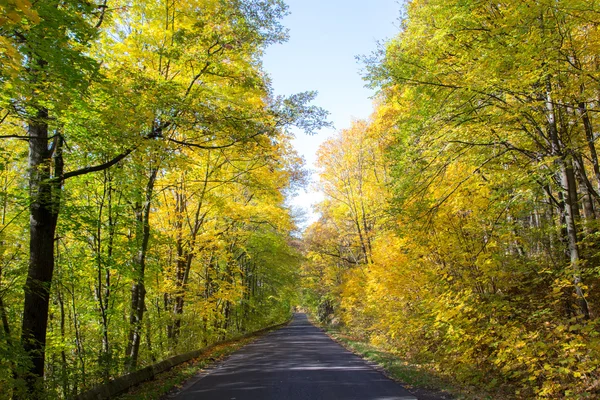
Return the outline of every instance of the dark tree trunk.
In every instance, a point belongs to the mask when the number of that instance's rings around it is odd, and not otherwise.
[[[97,280],[95,292],[97,302],[100,315],[100,320],[102,332],[101,345],[101,351],[99,355],[99,365],[101,366],[103,378],[105,382],[109,382],[112,362],[112,351],[109,339],[109,313],[111,297],[111,270],[114,242],[118,213],[114,214],[112,178],[109,172],[105,169],[103,180],[103,194],[98,216],[96,238],[94,249],[96,253],[97,263]],[[103,212],[106,205],[107,219],[106,257],[103,257]]]
[[[590,118],[586,104],[582,101],[579,105],[578,110],[581,116],[583,122],[584,128],[585,133],[588,146],[590,159],[592,163],[595,179],[596,177],[596,187],[600,192],[600,165],[598,159],[597,151],[595,145],[595,140],[592,123]]]
[[[8,321],[8,317],[3,302],[2,297],[0,297],[0,319],[2,320],[2,324],[4,335],[5,333],[7,343],[10,345],[10,326]]]
[[[66,352],[64,348],[61,351],[61,380],[63,396],[66,398],[70,395],[69,387],[68,366]],[[66,319],[64,303],[60,289],[57,294],[57,298],[59,303],[60,308],[60,328],[61,338],[64,342],[66,334]]]
[[[187,246],[184,246],[183,232],[184,218],[189,205],[188,200],[184,193],[185,189],[183,180],[179,190],[182,192],[176,192],[176,209],[177,213],[175,227],[178,232],[177,245],[176,278],[176,283],[177,291],[175,295],[175,303],[173,308],[174,322],[167,327],[169,339],[172,339],[174,345],[177,344],[178,338],[180,334],[185,300],[185,293],[193,260],[196,253],[196,239],[207,213],[201,214],[204,196],[207,188],[207,177],[204,182],[204,186],[194,214],[194,223],[191,230]]]
[[[136,215],[137,233],[136,231],[137,253],[134,258],[134,280],[131,291],[130,328],[126,355],[127,359],[126,364],[127,371],[134,371],[137,365],[141,340],[143,315],[145,310],[145,297],[146,293],[145,284],[145,274],[146,258],[150,233],[150,228],[149,221],[151,204],[158,168],[154,166],[151,170],[145,190],[143,203],[138,203],[135,211]]]
[[[44,361],[49,304],[50,289],[54,267],[54,241],[56,225],[60,206],[60,183],[51,180],[51,162],[52,152],[49,147],[48,124],[47,125],[48,110],[43,108],[38,110],[35,119],[29,122],[29,153],[30,217],[30,253],[28,274],[24,290],[25,296],[22,326],[22,342],[25,352],[29,355],[32,365],[26,378],[30,398],[39,398],[44,371]]]

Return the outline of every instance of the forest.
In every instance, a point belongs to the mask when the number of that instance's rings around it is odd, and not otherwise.
[[[378,90],[374,113],[366,120],[359,120],[326,142],[319,151],[320,186],[326,197],[318,206],[321,218],[307,229],[304,238],[307,260],[303,265],[303,296],[322,321],[341,325],[357,336],[388,349],[409,362],[421,365],[464,384],[483,387],[501,398],[598,398],[600,394],[600,257],[600,166],[598,157],[600,73],[600,3],[590,0],[413,0],[406,3],[399,33],[371,56],[363,58],[367,83]]]
[[[367,84],[377,92],[372,116],[334,134],[318,151],[319,188],[325,197],[315,208],[320,217],[300,234],[297,219],[286,201],[309,182],[309,173],[291,143],[294,132],[312,134],[329,125],[327,111],[314,104],[315,91],[277,97],[261,60],[266,48],[289,38],[281,19],[289,12],[283,0],[5,0],[0,7],[0,399],[68,399],[119,376],[175,355],[288,320],[292,307],[302,303],[322,324],[330,324],[463,385],[477,386],[502,398],[598,398],[600,389],[600,164],[596,142],[600,134],[600,6],[595,0],[406,0],[403,4],[398,34],[361,60]]]
[[[99,1],[59,0],[37,1],[11,0],[0,3],[0,367],[0,397],[19,399],[71,398],[92,387],[136,369],[220,340],[287,320],[295,296],[301,257],[297,240],[291,236],[296,224],[284,202],[305,180],[302,161],[290,145],[291,126],[310,133],[327,124],[325,111],[311,104],[316,94],[310,91],[285,97],[274,96],[260,57],[268,45],[286,40],[287,30],[279,23],[287,8],[280,0]]]

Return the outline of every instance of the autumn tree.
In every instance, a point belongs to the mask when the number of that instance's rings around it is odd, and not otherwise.
[[[160,208],[172,205],[158,200],[173,176],[200,175],[204,165],[186,166],[184,162],[210,154],[226,153],[227,165],[209,164],[223,180],[220,197],[233,186],[252,187],[248,181],[237,182],[235,167],[251,169],[254,162],[281,172],[270,191],[285,191],[293,169],[278,157],[290,139],[282,133],[293,124],[310,132],[325,124],[325,111],[309,104],[317,93],[308,92],[274,99],[259,59],[266,46],[286,39],[286,32],[279,21],[287,10],[282,2],[244,1],[210,2],[103,2],[98,4],[67,1],[36,3],[13,1],[1,7],[0,30],[1,136],[18,157],[6,161],[6,171],[14,170],[24,159],[22,140],[29,145],[29,183],[7,176],[5,210],[6,233],[19,231],[18,188],[29,187],[29,252],[15,251],[0,277],[17,273],[21,257],[30,257],[22,322],[13,305],[0,307],[6,340],[3,354],[16,354],[11,326],[21,321],[21,341],[25,352],[9,370],[27,381],[24,397],[43,396],[43,377],[49,389],[54,382],[64,398],[72,396],[99,379],[106,381],[126,369],[135,370],[142,351],[144,362],[169,352],[153,348],[154,337],[143,314],[152,309],[146,301],[148,276],[155,278],[164,256],[155,251],[163,237],[153,233],[153,214],[169,214]],[[244,241],[217,245],[219,256],[208,263],[228,271],[230,284],[237,269],[224,261],[243,248]],[[188,197],[181,180],[178,213],[186,209],[204,210],[202,200],[194,194]],[[180,248],[181,257],[206,261],[192,240]],[[115,315],[125,312],[123,284],[132,285],[127,327]],[[227,227],[227,207],[214,215],[216,226]],[[181,263],[177,283],[184,289],[187,278],[181,276],[191,262]],[[276,227],[274,235],[284,238],[292,223]],[[175,296],[175,315],[184,312],[181,293]],[[17,393],[20,383],[8,373],[3,377]],[[100,330],[93,329],[85,322],[90,314],[100,323]],[[282,201],[272,211],[286,219]],[[199,235],[202,224],[198,218],[190,235]],[[240,275],[239,294],[250,282]],[[272,156],[281,163],[269,165],[264,159]],[[151,314],[154,322],[163,324],[162,316]],[[239,223],[232,225],[243,231],[251,226]],[[93,303],[86,294],[87,283],[92,290]],[[236,331],[223,326],[221,336]],[[209,333],[203,336],[212,341],[216,336]],[[178,319],[169,328],[175,333]],[[145,339],[148,348],[139,350]],[[214,314],[225,313],[223,306]],[[231,159],[239,155],[246,161]]]
[[[371,240],[372,264],[366,268],[354,268],[348,263],[331,293],[338,308],[336,315],[349,329],[410,359],[432,363],[456,380],[481,386],[495,376],[488,389],[494,390],[504,385],[523,398],[595,396],[598,347],[594,338],[597,320],[597,206],[595,108],[597,103],[595,50],[597,39],[594,4],[583,1],[536,2],[413,1],[408,3],[400,34],[386,44],[379,55],[367,61],[368,79],[380,91],[375,113],[368,126],[383,138],[388,185],[376,187],[377,197],[385,200]],[[349,201],[338,192],[321,203],[322,219],[308,230],[309,257],[325,245],[332,249],[339,236],[331,227],[342,226],[344,218],[330,210],[345,209]],[[340,263],[320,257],[314,266],[334,272]],[[326,189],[332,177],[323,175]]]

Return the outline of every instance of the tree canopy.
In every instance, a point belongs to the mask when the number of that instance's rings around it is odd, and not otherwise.
[[[400,357],[425,365],[465,385],[475,385],[508,398],[591,398],[598,395],[598,240],[599,175],[597,150],[598,64],[598,5],[591,1],[478,1],[414,0],[407,3],[400,33],[371,57],[366,57],[367,81],[379,91],[373,115],[322,146],[319,162],[325,200],[318,206],[322,218],[308,229],[306,247],[308,261],[304,262],[305,296],[324,321],[336,320],[354,333],[398,353]]]
[[[0,4],[0,135],[2,216],[0,230],[0,362],[4,367],[0,373],[1,398],[70,398],[98,384],[176,354],[284,320],[290,314],[300,256],[292,234],[296,228],[284,195],[303,180],[302,161],[290,146],[290,128],[296,126],[310,133],[327,124],[325,110],[311,104],[317,93],[308,92],[275,98],[260,59],[267,45],[287,40],[287,31],[280,23],[288,8],[280,0],[171,1],[112,1],[86,2],[71,0],[35,2],[16,0]]]

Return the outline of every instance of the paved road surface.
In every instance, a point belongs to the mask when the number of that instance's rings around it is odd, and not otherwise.
[[[408,391],[395,382],[388,379],[368,365],[361,359],[346,350],[308,322],[305,314],[296,314],[290,325],[268,334],[242,349],[215,367],[207,374],[191,381],[175,398],[179,400],[373,400],[417,400]]]

